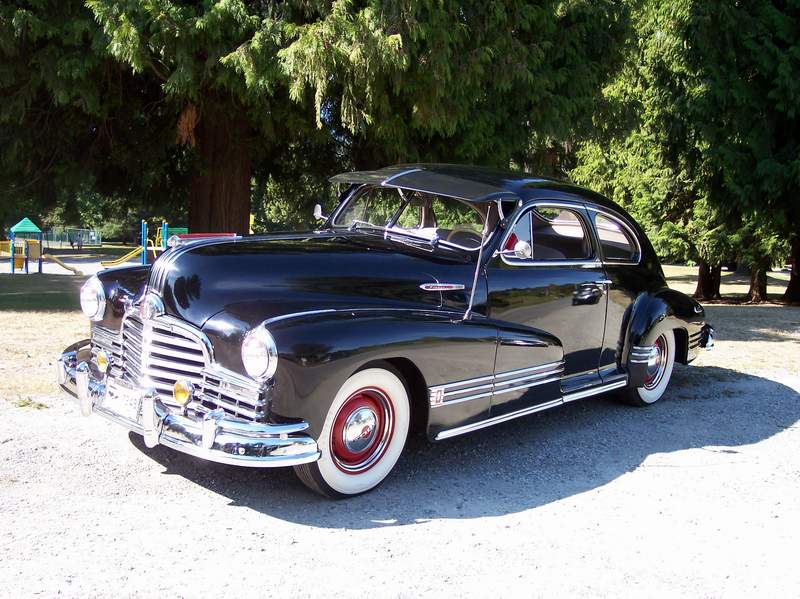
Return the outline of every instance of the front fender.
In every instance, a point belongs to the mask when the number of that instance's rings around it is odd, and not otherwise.
[[[491,375],[494,368],[497,333],[496,325],[483,318],[461,321],[462,314],[437,311],[395,310],[354,310],[318,314],[303,318],[291,319],[267,325],[278,345],[279,363],[270,400],[270,412],[273,418],[301,418],[310,423],[311,431],[319,435],[331,402],[342,385],[352,374],[372,362],[385,360],[410,363],[423,381],[418,389],[476,377],[480,373]],[[488,413],[490,405],[488,396],[485,401],[459,404],[459,413],[450,415],[452,419],[460,420],[483,417]],[[426,390],[425,397],[413,397],[426,412],[429,405]]]
[[[101,321],[96,324],[112,330],[119,330],[121,322],[126,310],[132,301],[143,292],[152,266],[146,265],[136,265],[112,268],[101,271],[97,275],[105,290],[107,301],[106,310]]]

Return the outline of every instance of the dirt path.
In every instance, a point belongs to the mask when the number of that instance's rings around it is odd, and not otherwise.
[[[206,464],[162,448],[147,450],[140,439],[97,417],[82,419],[74,405],[54,392],[53,354],[87,329],[80,315],[0,312],[0,552],[0,595],[5,596],[311,596],[551,596],[555,595],[742,596],[796,597],[800,582],[797,554],[800,500],[800,308],[711,306],[707,311],[719,334],[716,351],[703,354],[693,367],[678,367],[666,398],[649,409],[627,408],[610,401],[588,400],[435,445],[413,439],[393,476],[375,492],[349,501],[330,502],[309,494],[289,470],[258,471]]]

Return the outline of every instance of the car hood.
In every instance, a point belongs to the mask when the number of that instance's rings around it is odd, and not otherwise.
[[[148,286],[161,294],[167,312],[201,327],[215,314],[224,311],[235,319],[251,325],[276,316],[321,309],[383,308],[436,309],[442,304],[441,293],[421,290],[420,284],[445,281],[464,283],[463,302],[465,306],[474,265],[467,256],[428,251],[384,240],[377,235],[343,234],[328,232],[259,237],[233,241],[207,241],[174,248],[164,254],[153,266]]]

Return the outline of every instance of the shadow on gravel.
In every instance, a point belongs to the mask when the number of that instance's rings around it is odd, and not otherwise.
[[[800,421],[800,394],[779,382],[717,367],[676,367],[668,394],[656,405],[642,410],[598,399],[575,403],[433,445],[420,438],[412,438],[393,473],[380,487],[365,495],[343,501],[328,501],[307,491],[289,469],[259,470],[211,464],[161,447],[147,449],[139,436],[131,433],[131,440],[140,450],[165,468],[164,475],[179,475],[230,499],[231,505],[244,506],[278,519],[319,527],[357,529],[413,524],[430,520],[495,516],[524,511],[600,487],[641,465],[649,455],[709,446],[725,453],[736,453],[736,447],[763,441]]]

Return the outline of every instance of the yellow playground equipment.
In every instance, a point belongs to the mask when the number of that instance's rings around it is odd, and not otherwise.
[[[80,270],[76,268],[65,263],[57,257],[52,255],[48,253],[42,255],[43,259],[54,263],[60,266],[65,269],[71,271],[75,275],[79,276],[83,274]]]
[[[101,261],[101,265],[105,267],[117,266],[124,263],[131,261],[140,256],[143,250],[142,246],[138,246],[124,255],[116,259],[105,261]],[[154,259],[156,258],[155,248],[151,246]],[[148,245],[152,244],[152,241],[148,240]]]
[[[168,228],[167,223],[163,220],[160,226],[156,227],[156,234],[154,239],[148,238],[148,226],[146,220],[141,220],[141,229],[140,242],[139,246],[122,256],[116,259],[101,262],[101,265],[105,267],[117,266],[134,260],[141,256],[141,263],[145,266],[148,262],[148,256],[151,255],[154,262],[160,253],[167,249],[167,240],[171,234],[187,233],[187,229],[183,228]]]

